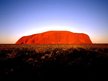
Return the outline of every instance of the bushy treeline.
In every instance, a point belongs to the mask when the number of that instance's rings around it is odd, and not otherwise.
[[[21,80],[28,81],[28,80],[33,81],[33,80],[36,81],[59,81],[57,80],[63,81],[61,80],[70,81],[76,81],[83,80],[87,81],[98,80],[108,80],[106,72],[107,74],[108,72],[108,48],[84,48],[78,47],[80,48],[71,48],[67,49],[61,48],[47,48],[46,50],[42,51],[37,51],[36,49],[22,48],[16,48],[4,49],[0,50],[0,81],[21,81]]]

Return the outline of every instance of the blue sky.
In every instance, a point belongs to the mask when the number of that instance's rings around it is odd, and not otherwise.
[[[108,43],[108,0],[0,0],[0,43],[14,43],[21,37],[27,35],[29,35],[46,31],[53,30],[65,30],[74,32],[85,33],[89,35],[93,43]]]

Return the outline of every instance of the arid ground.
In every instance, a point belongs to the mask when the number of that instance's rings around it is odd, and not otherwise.
[[[102,44],[84,45],[17,45],[11,44],[9,45],[5,44],[1,44],[0,47],[0,81],[41,81],[95,81],[99,80],[104,81],[108,80],[108,44]]]

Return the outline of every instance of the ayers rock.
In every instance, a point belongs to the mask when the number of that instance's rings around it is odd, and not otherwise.
[[[17,44],[92,44],[92,43],[88,35],[83,33],[75,33],[68,31],[48,31],[46,32],[40,33],[27,36],[24,36],[19,39],[16,43]]]

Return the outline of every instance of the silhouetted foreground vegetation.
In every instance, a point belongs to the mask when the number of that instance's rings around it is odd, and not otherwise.
[[[93,46],[87,45],[89,46],[85,45],[77,46],[61,45],[61,47],[56,45],[36,46],[38,47],[31,45],[0,45],[0,81],[41,81],[93,81],[102,80],[100,81],[108,80],[108,45],[103,45],[102,47],[97,45],[91,45]]]

